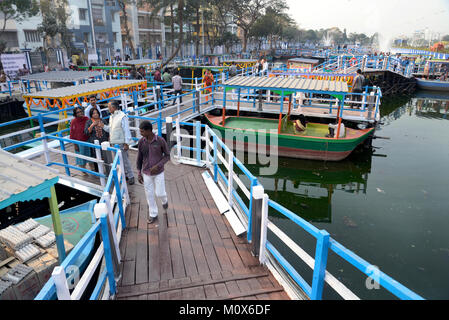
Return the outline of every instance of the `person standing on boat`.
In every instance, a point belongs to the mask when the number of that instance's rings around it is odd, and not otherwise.
[[[150,121],[142,121],[139,127],[142,138],[139,140],[138,147],[138,155],[136,164],[138,172],[138,179],[139,183],[144,185],[145,192],[149,209],[149,214],[148,223],[153,224],[158,217],[158,208],[155,196],[160,199],[165,210],[168,208],[168,200],[165,185],[164,166],[170,159],[170,152],[166,140],[153,133],[153,127]]]
[[[116,101],[110,101],[108,104],[108,109],[111,115],[109,121],[109,125],[103,127],[105,131],[109,133],[109,141],[112,147],[119,145],[121,151],[124,164],[125,174],[129,184],[132,185],[134,184],[134,173],[133,173],[128,154],[129,147],[132,142],[132,138],[129,126],[128,116],[123,112],[120,109],[119,103]]]
[[[212,73],[210,70],[206,70],[205,73],[203,80],[204,86],[206,87],[205,92],[206,90],[206,103],[209,103],[209,97],[208,95],[212,93],[212,86],[214,82],[214,78]]]
[[[89,104],[84,111],[85,116],[89,118],[90,118],[90,111],[95,108],[96,109],[97,109],[101,117],[101,110],[99,106],[97,104],[97,96],[93,94],[89,96]]]
[[[91,108],[89,115],[89,120],[86,122],[84,132],[87,137],[88,135],[88,142],[94,144],[95,144],[95,140],[98,140],[100,144],[105,141],[109,141],[109,133],[105,131],[104,126],[105,128],[105,124],[101,117],[100,112],[95,108]],[[96,157],[96,153],[94,148],[89,148],[91,149],[90,156],[94,158]],[[95,169],[95,165],[93,162],[89,162],[92,171],[96,170]],[[105,155],[105,151],[102,150],[102,159],[106,159]]]
[[[89,118],[85,116],[82,107],[74,107],[73,113],[74,119],[72,119],[70,127],[70,134],[69,138],[72,140],[82,141],[87,143],[88,137],[84,132],[85,127],[86,123],[89,119]],[[90,148],[86,146],[75,144],[74,145],[75,153],[81,155],[90,156]],[[87,160],[80,158],[76,158],[76,165],[84,169],[86,169]],[[83,171],[83,173],[86,177],[89,174]]]
[[[363,84],[365,79],[360,68],[359,70],[358,68],[356,77],[354,79],[353,88],[352,92],[355,93],[359,94],[363,92]],[[352,95],[352,100],[355,101],[359,102],[362,101],[362,96],[360,95]],[[353,107],[356,108],[361,108],[361,104],[357,104]]]
[[[268,61],[266,59],[262,59],[262,76],[267,75],[268,75]]]

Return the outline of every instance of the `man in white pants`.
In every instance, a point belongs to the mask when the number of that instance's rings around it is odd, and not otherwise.
[[[164,166],[170,159],[170,152],[167,144],[164,138],[158,136],[153,133],[153,127],[150,121],[142,121],[139,128],[142,137],[139,141],[138,146],[138,154],[137,161],[138,179],[139,183],[144,184],[145,193],[146,195],[149,208],[149,216],[148,223],[152,225],[158,217],[158,208],[155,195],[161,200],[164,209],[168,209],[168,201],[165,186]]]

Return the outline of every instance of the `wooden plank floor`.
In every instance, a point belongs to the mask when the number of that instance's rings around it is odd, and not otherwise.
[[[169,208],[165,211],[159,202],[159,219],[155,224],[147,225],[148,209],[143,186],[138,183],[129,187],[131,203],[126,213],[127,227],[122,236],[120,247],[122,254],[122,276],[118,285],[117,300],[139,299],[148,300],[181,300],[185,299],[198,300],[211,299],[215,300],[228,299],[289,299],[286,293],[270,273],[266,267],[260,266],[257,259],[251,255],[249,245],[246,241],[246,236],[236,237],[225,217],[220,214],[201,176],[204,169],[183,165],[178,166],[168,163],[165,172],[167,193],[169,200]],[[131,150],[130,157],[134,166],[137,152]]]
[[[147,223],[148,207],[143,186],[137,182],[136,159],[138,153],[134,150],[130,150],[129,155],[136,179],[136,183],[128,187],[131,203],[127,208],[125,215],[127,228],[122,233],[120,248],[122,259],[121,266],[122,276],[119,281],[117,300],[184,300],[201,300],[210,299],[217,300],[240,299],[288,300],[288,295],[265,266],[260,266],[257,258],[252,256],[249,245],[246,240],[246,233],[241,237],[236,236],[224,215],[220,214],[202,178],[203,169],[191,166],[168,163],[165,170],[166,188],[169,201],[169,208],[165,211],[159,202],[159,219],[152,226]],[[82,175],[79,171],[71,170],[73,176],[99,185],[99,178]],[[58,154],[51,154],[51,161],[62,162],[62,157]],[[45,157],[41,156],[32,160],[45,164]],[[63,174],[64,167],[52,166]],[[73,146],[69,143],[65,149],[73,152]],[[75,159],[69,156],[69,163],[75,166]]]

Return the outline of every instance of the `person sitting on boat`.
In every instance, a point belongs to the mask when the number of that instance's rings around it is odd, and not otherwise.
[[[334,124],[329,124],[329,134],[326,134],[326,137],[330,138],[334,138],[336,135],[337,130],[338,132],[338,123]],[[346,133],[345,125],[342,122],[340,126],[339,138],[344,138]]]
[[[300,114],[299,117],[299,119],[294,122],[294,127],[296,132],[298,133],[302,133],[306,131],[307,123],[305,116],[302,114]]]

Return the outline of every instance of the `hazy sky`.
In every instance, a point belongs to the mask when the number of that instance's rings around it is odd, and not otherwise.
[[[301,28],[310,29],[318,29],[323,28],[338,27],[342,30],[346,27],[348,35],[350,32],[364,33],[371,35],[376,32],[382,33],[388,37],[400,35],[412,35],[415,30],[425,29],[427,26],[431,31],[441,33],[442,35],[449,34],[449,0],[352,0],[286,0],[290,8],[290,15],[294,18]]]

